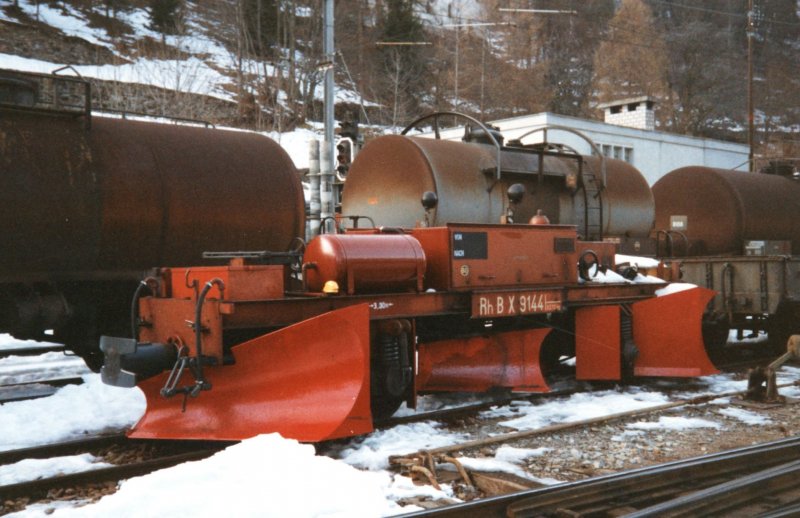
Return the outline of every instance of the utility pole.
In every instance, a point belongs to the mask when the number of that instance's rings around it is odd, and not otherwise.
[[[324,139],[331,148],[323,151],[333,157],[334,119],[334,62],[335,58],[334,37],[334,0],[325,0],[324,11],[324,32],[323,49],[325,70],[324,75]]]
[[[323,19],[324,28],[323,51],[325,57],[324,64],[325,69],[324,76],[324,139],[320,151],[320,192],[321,212],[320,216],[324,226],[321,231],[332,231],[335,225],[334,220],[335,206],[333,189],[334,177],[334,165],[335,161],[334,148],[334,67],[335,58],[334,37],[334,0],[325,0]]]
[[[754,19],[753,4],[753,0],[749,0],[748,5],[747,26],[748,56],[748,140],[749,152],[748,159],[750,172],[755,171],[754,154],[754,113],[753,90],[753,40],[755,36]]]

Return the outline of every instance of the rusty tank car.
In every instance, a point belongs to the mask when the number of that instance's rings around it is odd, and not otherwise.
[[[594,156],[583,156],[564,148],[541,151],[538,146],[523,145],[520,140],[504,143],[501,135],[480,124],[477,130],[467,131],[462,142],[434,138],[414,137],[405,134],[379,137],[367,144],[356,157],[349,170],[343,195],[342,213],[369,216],[378,226],[411,227],[422,224],[434,226],[455,222],[498,223],[512,211],[514,223],[527,223],[540,211],[554,224],[576,225],[581,238],[595,240],[616,240],[626,252],[642,253],[654,221],[653,199],[649,186],[641,173],[627,162]],[[437,204],[426,212],[415,210],[424,192]],[[519,202],[508,199],[511,186],[524,194]]]
[[[709,344],[724,345],[730,328],[736,330],[740,337],[765,330],[776,350],[783,350],[789,335],[800,331],[800,225],[796,222],[800,209],[800,182],[791,169],[754,173],[693,166],[676,169],[660,179],[652,188],[656,211],[656,236],[658,240],[659,255],[670,257],[679,265],[683,280],[718,291],[708,308],[705,320]]]
[[[83,356],[93,367],[98,335],[127,327],[131,289],[142,277],[142,272],[158,264],[190,265],[199,263],[205,250],[288,250],[304,228],[304,199],[298,173],[287,153],[274,141],[257,134],[171,124],[152,123],[91,115],[89,84],[73,77],[0,72],[0,217],[5,221],[0,258],[0,330],[20,338],[59,340]]]

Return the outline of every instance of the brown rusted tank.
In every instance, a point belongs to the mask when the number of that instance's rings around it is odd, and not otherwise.
[[[288,250],[295,238],[304,234],[304,198],[297,170],[288,155],[276,142],[257,134],[169,124],[146,123],[91,115],[89,83],[78,78],[0,70],[0,220],[0,330],[18,337],[62,341],[96,367],[98,336],[130,328],[131,294],[145,270],[159,266],[198,265],[204,251]]]
[[[524,185],[525,194],[520,202],[512,207],[514,222],[527,223],[540,209],[552,224],[575,224],[581,236],[592,238],[615,236],[644,237],[649,234],[654,218],[652,194],[646,181],[639,171],[625,162],[606,159],[606,186],[597,197],[601,175],[600,158],[589,157],[541,155],[529,149],[504,147],[500,154],[500,174],[497,178],[497,148],[492,145],[403,136],[382,136],[368,143],[357,156],[350,169],[343,194],[343,214],[370,216],[378,226],[413,227],[425,221],[425,213],[420,203],[423,193],[429,191],[436,194],[438,205],[430,211],[428,222],[432,227],[452,222],[465,223],[499,223],[509,208],[507,189],[516,183]],[[579,173],[583,174],[586,189],[575,188]]]
[[[683,232],[689,240],[689,255],[743,254],[745,241],[760,240],[792,241],[792,254],[800,254],[800,226],[797,219],[800,214],[800,182],[787,176],[726,170],[706,167],[693,166],[676,169],[663,177],[652,187],[656,206],[656,230],[674,229]],[[676,240],[677,247],[681,240]]]
[[[370,292],[413,291],[421,291],[426,268],[426,256],[418,240],[407,234],[387,235],[365,234],[328,234],[318,236],[308,244],[304,257],[304,278],[309,291],[322,292],[327,281],[336,281],[340,291],[348,294]]]
[[[263,136],[249,133],[92,117],[90,130],[72,117],[53,117],[35,113],[22,113],[12,116],[4,113],[0,122],[0,200],[0,217],[4,223],[0,273],[6,281],[23,279],[28,274],[82,272],[88,277],[115,277],[159,265],[188,265],[201,263],[203,251],[262,250],[287,250],[294,238],[304,234],[304,200],[299,177],[289,156],[277,143]]]

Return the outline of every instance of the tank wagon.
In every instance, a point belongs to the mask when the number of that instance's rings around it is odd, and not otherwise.
[[[367,144],[357,155],[349,170],[343,195],[342,213],[367,216],[381,226],[412,227],[423,222],[432,227],[452,222],[496,223],[506,219],[510,210],[516,223],[528,222],[541,211],[551,223],[575,225],[581,239],[615,241],[626,253],[655,253],[648,239],[654,220],[653,198],[649,186],[641,173],[626,162],[599,156],[584,156],[567,147],[522,143],[527,135],[506,143],[501,134],[466,116],[449,113],[439,113],[416,120],[400,135],[378,137]],[[439,118],[464,117],[467,129],[462,142],[410,136],[410,130],[432,118],[437,135]],[[417,208],[422,192],[429,192],[436,201],[424,215]],[[512,185],[520,196],[519,200],[508,195]]]
[[[563,150],[500,145],[487,127],[477,123],[491,143],[426,140],[403,136],[382,138],[364,148],[350,171],[344,193],[345,216],[374,218],[378,227],[342,229],[311,239],[295,266],[254,264],[248,258],[257,254],[233,254],[227,267],[161,267],[134,296],[130,336],[103,336],[100,343],[105,357],[101,375],[107,384],[140,387],[147,397],[147,412],[131,432],[132,437],[231,440],[274,431],[302,441],[320,441],[371,432],[374,419],[392,414],[403,402],[413,407],[419,394],[439,392],[481,392],[496,388],[520,392],[548,392],[547,372],[563,355],[576,357],[575,377],[586,380],[619,380],[632,376],[697,376],[717,372],[704,351],[700,318],[713,292],[701,287],[675,292],[656,293],[667,283],[600,282],[594,267],[613,254],[617,243],[598,240],[607,237],[645,239],[652,221],[649,193],[631,168],[613,163],[602,181],[602,163]],[[616,209],[638,215],[628,227],[614,217]],[[537,210],[543,206],[558,223],[548,222]],[[289,278],[302,279],[302,289],[292,289]],[[620,205],[599,203],[612,199],[612,185]],[[589,167],[598,174],[590,181]],[[550,196],[562,199],[553,205]]]
[[[0,216],[4,222],[0,260],[0,331],[22,338],[55,340],[64,343],[98,369],[100,360],[97,342],[101,334],[118,333],[129,326],[130,296],[145,271],[159,264],[191,265],[199,263],[205,250],[288,250],[304,227],[304,201],[298,174],[286,151],[262,135],[172,124],[158,124],[92,115],[89,84],[79,78],[0,71]]]
[[[800,182],[792,170],[755,173],[749,173],[704,167],[684,167],[673,171],[661,178],[652,188],[655,201],[657,235],[660,255],[668,256],[679,266],[683,280],[714,290],[718,292],[710,304],[705,320],[709,345],[723,345],[730,329],[736,329],[740,338],[747,332],[767,331],[774,346],[783,350],[789,335],[800,331],[800,225],[796,222],[800,210]]]

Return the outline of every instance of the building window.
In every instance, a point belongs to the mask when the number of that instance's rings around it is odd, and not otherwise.
[[[606,144],[600,144],[599,148],[603,156],[622,160],[632,164],[633,158],[633,148],[629,146],[625,146]]]

